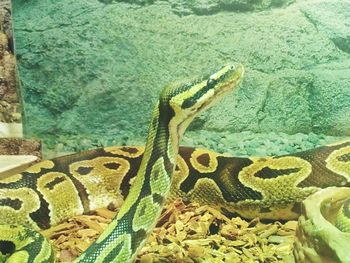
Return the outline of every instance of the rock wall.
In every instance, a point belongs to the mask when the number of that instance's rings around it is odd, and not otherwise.
[[[141,6],[164,2],[168,3],[171,7],[174,13],[180,16],[191,15],[191,14],[198,15],[210,15],[215,14],[221,12],[239,12],[260,11],[272,8],[279,7],[284,7],[296,1],[294,0],[257,0],[253,1],[249,0],[159,0],[119,0],[115,1],[111,0],[100,0],[101,3],[110,4],[116,2],[124,2],[132,4]]]
[[[30,140],[23,140],[22,135],[21,110],[18,89],[18,80],[16,68],[16,62],[14,54],[13,37],[11,13],[11,0],[2,0],[0,3],[0,179],[22,171],[34,162],[41,158],[41,145],[40,141]]]
[[[213,132],[281,132],[292,134],[299,132],[334,135],[350,135],[350,16],[350,0],[331,0],[276,1],[272,0],[217,0],[167,1],[135,0],[131,1],[97,0],[58,0],[14,0],[14,9],[16,48],[26,106],[26,130],[32,135],[57,141],[74,136],[103,140],[106,144],[142,142],[147,130],[151,109],[162,87],[168,82],[206,73],[229,61],[242,62],[246,68],[246,77],[239,91],[228,96],[217,106],[197,119],[190,128],[194,131],[201,129]]]
[[[1,125],[7,123],[19,123],[21,119],[19,98],[17,94],[17,84],[15,62],[15,58],[13,52],[13,37],[11,21],[11,8],[10,1],[5,0],[0,2],[0,121]]]

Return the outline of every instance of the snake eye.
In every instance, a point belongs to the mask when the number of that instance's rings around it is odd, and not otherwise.
[[[209,80],[208,78],[207,85],[207,86],[212,85],[214,84],[215,80],[210,78]]]
[[[207,89],[210,89],[214,87],[218,82],[218,80],[216,79],[209,78],[207,82]]]
[[[196,101],[194,99],[190,98],[186,99],[183,103],[182,106],[184,109],[189,108],[194,105]]]

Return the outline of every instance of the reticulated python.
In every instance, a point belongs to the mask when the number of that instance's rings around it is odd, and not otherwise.
[[[100,207],[105,207],[128,196],[117,216],[97,241],[76,262],[132,262],[139,248],[154,225],[166,197],[170,200],[181,197],[216,207],[226,212],[236,213],[247,218],[258,217],[268,219],[295,219],[298,215],[299,203],[312,193],[330,186],[348,186],[350,174],[350,141],[322,147],[307,151],[284,156],[260,158],[241,158],[229,157],[210,151],[201,149],[181,147],[177,156],[178,141],[195,114],[207,107],[214,99],[237,86],[243,74],[243,67],[226,66],[208,78],[165,88],[154,111],[146,147],[110,147],[88,151],[41,162],[22,173],[0,181],[0,225],[0,252],[13,255],[7,258],[8,262],[51,262],[54,257],[49,245],[35,230],[45,229],[77,214],[81,214]],[[27,227],[13,226],[15,224]]]

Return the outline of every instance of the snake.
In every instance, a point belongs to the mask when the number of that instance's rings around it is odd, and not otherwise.
[[[174,83],[164,88],[154,109],[145,147],[135,146],[114,146],[90,150],[43,161],[32,166],[22,173],[0,180],[0,251],[7,262],[54,262],[54,253],[49,243],[38,231],[47,229],[73,216],[113,204],[123,202],[119,212],[101,235],[75,262],[133,262],[138,251],[155,225],[165,201],[170,202],[178,198],[209,205],[231,215],[238,215],[248,219],[257,217],[270,220],[285,220],[296,219],[300,214],[300,204],[310,195],[322,189],[333,186],[349,186],[350,176],[350,139],[328,145],[287,155],[264,157],[234,157],[201,148],[179,146],[179,142],[186,128],[197,114],[208,108],[230,91],[238,87],[244,74],[243,65],[228,64],[210,75],[193,80]],[[338,226],[350,219],[346,203],[340,211]]]

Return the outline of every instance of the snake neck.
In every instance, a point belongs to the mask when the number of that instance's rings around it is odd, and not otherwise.
[[[180,134],[175,124],[174,126],[170,120],[175,116],[171,108],[168,104],[158,103],[154,109],[152,115],[153,117],[149,129],[144,154],[139,171],[138,172],[137,177],[145,177],[147,178],[152,175],[152,168],[158,160],[162,160],[164,163],[164,171],[170,179],[172,175],[175,168],[176,162],[176,157],[178,153],[179,147]]]
[[[103,262],[133,262],[139,249],[143,244],[155,225],[161,212],[164,201],[170,189],[172,177],[175,167],[175,162],[179,146],[180,137],[195,115],[212,105],[216,98],[231,90],[238,84],[243,72],[243,68],[227,65],[204,80],[200,79],[193,82],[187,82],[180,85],[170,85],[164,88],[152,115],[152,119],[149,129],[146,146],[139,170],[128,195],[118,214],[99,238],[78,260],[78,262],[96,262],[98,255],[105,254]]]
[[[128,195],[123,204],[117,216],[109,225],[99,238],[76,262],[95,262],[97,253],[108,250],[101,243],[111,247],[110,256],[105,257],[112,260],[108,262],[132,262],[137,254],[138,250],[143,244],[153,228],[161,212],[164,201],[170,189],[171,182],[171,178],[175,168],[175,158],[178,152],[179,147],[178,143],[179,139],[176,127],[169,124],[169,120],[173,117],[171,108],[158,103],[153,112],[153,117],[149,129],[146,146],[139,170]],[[116,232],[118,236],[116,240],[115,236]],[[114,255],[118,255],[117,259]]]

